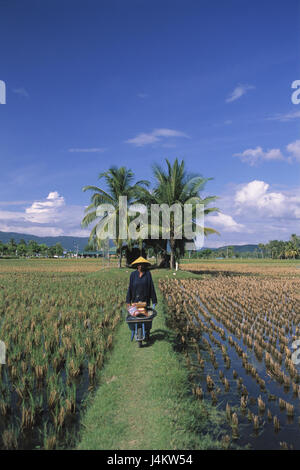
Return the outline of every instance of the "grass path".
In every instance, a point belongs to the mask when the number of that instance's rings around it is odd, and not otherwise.
[[[151,334],[151,341],[140,349],[135,341],[130,342],[130,331],[125,321],[121,324],[116,336],[112,353],[102,372],[100,386],[82,421],[83,430],[78,449],[113,449],[117,450],[128,449],[140,450],[145,449],[151,450],[205,448],[218,447],[217,443],[208,435],[203,435],[204,427],[213,429],[218,419],[217,411],[192,399],[188,391],[188,373],[172,347],[174,339],[171,331],[166,326],[162,308],[162,299],[156,285],[159,305],[158,316],[154,319]]]

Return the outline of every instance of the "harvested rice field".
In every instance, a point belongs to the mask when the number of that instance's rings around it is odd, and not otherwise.
[[[51,258],[47,259],[35,259],[0,259],[0,277],[6,273],[23,273],[25,274],[34,272],[55,273],[82,273],[80,274],[97,272],[101,270],[106,270],[116,265],[116,260],[112,259],[109,262],[93,258],[81,259],[55,259]]]
[[[186,260],[180,264],[180,269],[205,275],[217,275],[221,274],[230,276],[239,275],[252,275],[279,277],[285,276],[289,277],[294,276],[300,276],[300,260],[271,260],[269,259],[265,260],[261,259],[241,260],[235,259],[229,260],[223,259],[225,260],[202,260],[204,261],[194,260],[192,261]]]
[[[208,400],[221,410],[226,411],[227,420],[226,425],[229,430],[227,440],[239,446],[255,449],[300,449],[300,368],[297,364],[297,351],[295,342],[300,338],[300,273],[296,263],[287,264],[271,263],[266,266],[262,263],[224,263],[194,263],[181,265],[183,269],[205,274],[203,279],[161,280],[159,285],[165,299],[168,319],[180,339],[187,365],[191,372],[192,392],[197,400]]]
[[[97,277],[94,272],[105,267],[99,267],[99,262],[70,260],[20,261],[0,261],[0,339],[6,344],[6,363],[0,366],[0,449],[51,449],[71,446],[78,427],[79,417],[88,396],[97,383],[97,377],[104,363],[107,351],[112,348],[114,333],[121,318],[126,286],[123,280]]]
[[[300,449],[300,370],[293,344],[300,336],[300,272],[297,262],[224,262],[182,263],[181,270],[176,273],[164,269],[152,271],[159,298],[159,315],[170,333],[162,336],[163,328],[153,333],[154,343],[139,351],[139,355],[157,353],[160,342],[169,341],[188,369],[190,398],[203,411],[207,406],[219,416],[213,433],[222,448],[285,449]],[[82,417],[96,393],[101,396],[101,380],[103,367],[110,359],[110,351],[115,348],[116,337],[129,336],[124,319],[125,310],[124,306],[130,271],[126,269],[118,270],[113,265],[96,260],[0,260],[0,340],[6,344],[6,363],[0,366],[0,449],[52,449],[75,448],[80,437]],[[108,419],[105,431],[108,437],[113,430],[118,435],[118,424],[114,429]],[[211,421],[203,419],[202,433],[211,429]],[[116,351],[117,357],[124,355],[121,349]],[[167,360],[163,354],[159,359],[162,363]],[[134,341],[128,347],[137,350]],[[123,402],[118,403],[121,411]],[[181,407],[186,408],[184,400]]]

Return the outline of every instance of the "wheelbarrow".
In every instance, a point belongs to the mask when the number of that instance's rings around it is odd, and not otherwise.
[[[134,338],[138,343],[138,347],[141,348],[142,344],[146,337],[146,332],[149,331],[149,325],[157,314],[156,310],[152,308],[147,307],[148,316],[140,312],[137,316],[131,316],[129,313],[126,318],[126,321],[131,331],[131,342]]]

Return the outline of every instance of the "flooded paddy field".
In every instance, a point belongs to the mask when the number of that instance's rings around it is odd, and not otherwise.
[[[238,446],[256,449],[300,449],[300,370],[297,340],[300,339],[300,276],[296,275],[294,266],[277,269],[275,265],[267,269],[257,266],[254,273],[247,265],[228,264],[225,269],[219,266],[218,271],[201,279],[160,281],[160,286],[165,298],[167,313],[170,323],[177,334],[191,372],[191,389],[196,398],[209,400],[221,410],[225,410],[227,418],[224,425],[229,431],[230,442]],[[201,271],[209,271],[211,266],[206,269],[201,263]]]

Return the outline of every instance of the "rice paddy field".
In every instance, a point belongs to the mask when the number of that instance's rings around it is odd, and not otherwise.
[[[117,279],[105,279],[95,276],[98,271],[106,268],[95,260],[0,260],[0,339],[6,344],[6,364],[0,365],[0,449],[10,449],[61,448],[72,445],[80,414],[89,394],[93,390],[105,359],[106,352],[112,348],[114,332],[121,318],[125,292],[125,283]]]
[[[239,262],[226,260],[193,262],[187,260],[180,265],[181,270],[174,274],[168,270],[153,270],[153,278],[163,298],[159,308],[176,337],[176,348],[190,372],[190,393],[195,401],[210,403],[225,416],[221,435],[223,447],[233,447],[257,449],[300,449],[300,368],[294,361],[293,342],[300,338],[300,262],[247,261]],[[0,339],[6,344],[6,363],[0,366],[0,449],[47,449],[76,447],[81,418],[98,386],[103,368],[113,347],[119,326],[124,320],[124,302],[130,273],[127,269],[116,270],[113,261],[109,264],[99,260],[0,260]]]
[[[191,371],[193,393],[198,400],[209,400],[220,409],[225,410],[230,433],[227,437],[228,442],[233,440],[241,447],[247,446],[253,449],[300,449],[300,368],[295,364],[293,342],[300,338],[300,279],[299,262],[273,262],[231,263],[225,260],[221,262],[184,263],[180,268],[203,275],[202,279],[160,280],[160,286],[165,298],[169,320],[181,341],[187,364]]]

